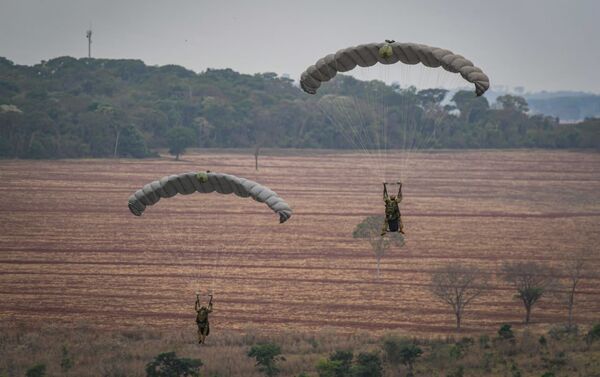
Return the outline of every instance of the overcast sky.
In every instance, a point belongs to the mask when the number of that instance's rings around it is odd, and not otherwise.
[[[529,90],[580,90],[600,93],[600,0],[337,0],[171,0],[167,1],[133,0],[0,0],[0,55],[20,64],[34,64],[54,57],[66,55],[81,57],[88,55],[85,32],[91,25],[93,30],[92,56],[100,58],[137,58],[151,65],[177,64],[198,72],[210,68],[230,68],[245,73],[268,72],[286,73],[296,80],[305,68],[322,56],[348,46],[391,39],[403,42],[415,42],[446,48],[470,58],[490,76],[492,85],[524,86]]]

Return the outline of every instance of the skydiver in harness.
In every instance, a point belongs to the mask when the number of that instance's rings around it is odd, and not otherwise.
[[[387,182],[384,182],[383,199],[385,203],[385,218],[381,233],[381,236],[384,236],[388,231],[401,233],[403,235],[405,234],[403,230],[403,224],[401,219],[401,215],[399,207],[399,204],[402,200],[402,182],[397,182],[399,188],[397,196],[392,195],[388,196],[387,187]]]
[[[212,311],[212,301],[213,297],[212,293],[209,293],[209,301],[208,306],[201,306],[200,301],[200,293],[196,293],[197,298],[195,304],[195,311],[197,312],[196,321],[198,328],[198,343],[203,344],[206,338],[210,332],[208,316]]]

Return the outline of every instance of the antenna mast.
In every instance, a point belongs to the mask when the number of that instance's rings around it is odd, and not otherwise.
[[[91,58],[91,52],[92,36],[92,32],[91,27],[86,33],[86,37],[88,40],[88,58]]]

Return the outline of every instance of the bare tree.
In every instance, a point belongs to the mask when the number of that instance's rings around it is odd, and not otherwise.
[[[353,233],[353,238],[367,239],[376,257],[377,273],[378,277],[380,274],[380,262],[386,251],[393,246],[400,247],[404,245],[404,238],[398,233],[391,232],[386,234],[385,236],[381,236],[381,225],[384,221],[383,216],[371,216],[364,219],[361,223],[357,224]]]
[[[460,331],[464,310],[466,306],[482,294],[487,287],[487,279],[477,268],[468,266],[452,264],[448,264],[438,269],[432,273],[432,285],[429,287],[432,294],[451,307],[456,318],[456,328]]]
[[[260,144],[257,143],[255,146],[254,152],[255,162],[255,170],[258,171],[258,160],[261,148]]]
[[[561,280],[561,291],[559,296],[566,305],[568,310],[568,327],[573,328],[573,313],[575,302],[575,296],[577,292],[577,289],[582,279],[586,277],[592,277],[595,273],[586,260],[585,252],[581,251],[572,255],[571,259],[567,261],[565,265],[561,270],[561,275],[565,275]]]
[[[512,285],[517,291],[516,298],[521,300],[526,311],[525,320],[525,324],[529,324],[531,316],[531,312],[533,307],[556,282],[556,275],[550,266],[533,262],[516,262],[514,263],[505,263],[503,266],[504,280]]]

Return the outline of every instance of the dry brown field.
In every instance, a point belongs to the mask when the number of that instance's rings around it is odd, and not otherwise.
[[[252,155],[229,152],[188,153],[179,163],[168,157],[143,160],[118,160],[0,161],[0,324],[4,326],[14,323],[80,325],[102,328],[142,327],[194,329],[194,292],[212,289],[216,298],[210,331],[252,328],[311,331],[391,331],[435,335],[453,330],[453,317],[445,306],[433,300],[427,289],[431,270],[449,262],[476,266],[491,276],[494,286],[467,310],[463,323],[467,332],[488,331],[505,322],[516,324],[522,322],[522,306],[513,298],[514,292],[496,276],[504,262],[529,260],[548,263],[558,268],[583,249],[587,253],[588,266],[600,271],[600,153],[586,152],[521,150],[419,153],[412,156],[404,177],[403,217],[407,233],[406,247],[392,250],[383,258],[381,277],[375,275],[375,259],[366,242],[351,238],[352,229],[366,216],[382,214],[381,183],[369,173],[370,166],[362,153],[273,152],[261,158],[261,170],[254,171]],[[247,199],[216,194],[180,196],[162,201],[137,218],[127,208],[127,197],[144,184],[165,175],[205,169],[243,176],[270,186],[294,207],[294,216],[281,226],[266,206]],[[589,278],[583,280],[574,315],[578,322],[589,323],[600,318],[600,280]],[[565,321],[566,310],[557,299],[547,298],[534,309],[533,322],[541,326]],[[394,154],[387,159],[391,167],[403,157]]]

